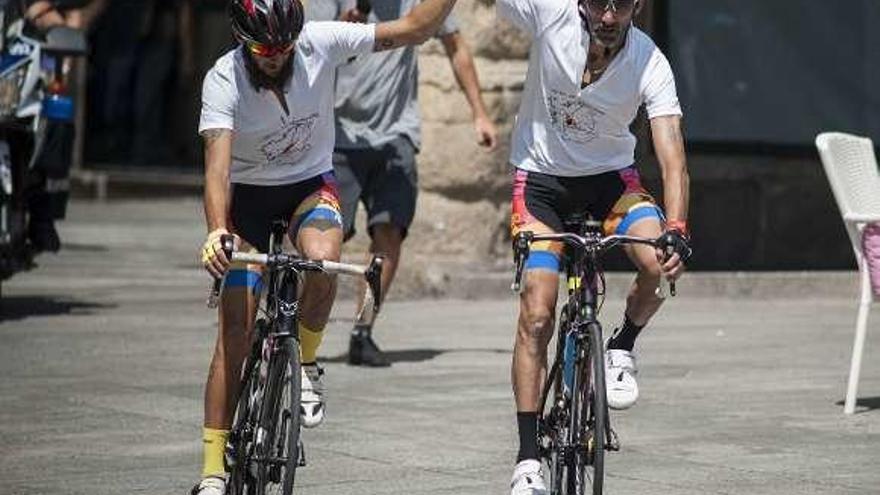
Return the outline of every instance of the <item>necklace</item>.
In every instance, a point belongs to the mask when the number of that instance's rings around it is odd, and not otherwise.
[[[596,81],[607,69],[610,64],[610,61],[606,62],[600,67],[590,67],[593,65],[597,65],[595,59],[592,65],[590,60],[588,57],[587,65],[584,72],[581,83],[582,88]]]

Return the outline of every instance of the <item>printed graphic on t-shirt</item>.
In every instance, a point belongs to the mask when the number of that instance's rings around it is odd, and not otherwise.
[[[319,114],[313,113],[307,117],[291,120],[282,119],[282,124],[280,129],[266,137],[261,145],[261,149],[264,154],[269,165],[274,165],[281,156],[289,159],[284,161],[287,163],[292,156],[306,152],[311,148],[312,132]]]
[[[578,95],[565,93],[558,90],[552,90],[546,99],[552,125],[564,140],[582,144],[588,143],[598,137],[596,116],[604,113],[589,105]]]

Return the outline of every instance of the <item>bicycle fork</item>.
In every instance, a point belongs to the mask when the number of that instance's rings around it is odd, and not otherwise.
[[[572,325],[566,335],[562,353],[563,393],[562,403],[558,405],[563,409],[574,410],[570,406],[577,390],[584,386],[590,387],[590,394],[595,393],[595,389],[591,384],[597,379],[595,375],[592,361],[587,359],[590,355],[591,335],[594,331],[598,333],[597,342],[602,342],[601,328],[596,321]],[[610,451],[619,451],[620,446],[617,434],[611,427],[610,415],[606,403],[605,422],[604,449]],[[590,458],[596,446],[592,444],[592,434],[588,438],[578,439],[573,438],[568,447],[581,447],[586,448]],[[568,418],[570,433],[579,431],[577,414],[573,413]],[[578,373],[578,363],[589,368]],[[604,361],[597,364],[604,367]]]

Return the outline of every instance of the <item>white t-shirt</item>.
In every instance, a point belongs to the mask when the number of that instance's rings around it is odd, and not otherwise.
[[[235,49],[221,57],[207,74],[204,81],[199,132],[214,128],[233,130],[231,182],[258,185],[278,185],[299,182],[331,170],[335,131],[333,111],[335,68],[354,56],[373,51],[376,25],[338,22],[307,22],[297,41],[294,56],[292,77],[283,91],[291,115],[286,114],[275,94],[265,89],[257,91],[249,81],[243,53],[240,49]]]
[[[648,36],[634,26],[629,31],[624,47],[615,57],[599,80],[581,89],[582,76],[586,66],[590,35],[583,29],[575,0],[497,0],[498,14],[532,35],[533,40],[525,86],[512,137],[510,162],[517,168],[559,176],[576,176],[593,175],[623,168],[633,164],[636,139],[629,130],[640,106],[645,103],[649,118],[681,114],[673,75],[668,61]]]

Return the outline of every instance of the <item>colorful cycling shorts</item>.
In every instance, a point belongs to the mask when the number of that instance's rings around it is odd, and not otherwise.
[[[319,224],[329,228],[342,228],[342,223],[337,182],[334,173],[330,171],[297,183],[274,186],[264,186],[233,183],[232,188],[231,221],[234,231],[248,243],[262,252],[268,251],[271,225],[274,220],[286,220],[289,224],[289,233],[293,239],[304,225]]]
[[[647,218],[653,218],[663,221],[663,215],[652,196],[642,187],[639,175],[634,165],[620,170],[590,176],[562,177],[516,169],[514,180],[512,204],[511,232],[514,237],[519,231],[550,232],[564,232],[564,220],[575,215],[591,215],[594,219],[602,221],[604,235],[625,234],[634,223]],[[559,242],[535,242],[526,268],[537,269],[558,270],[563,247]]]

